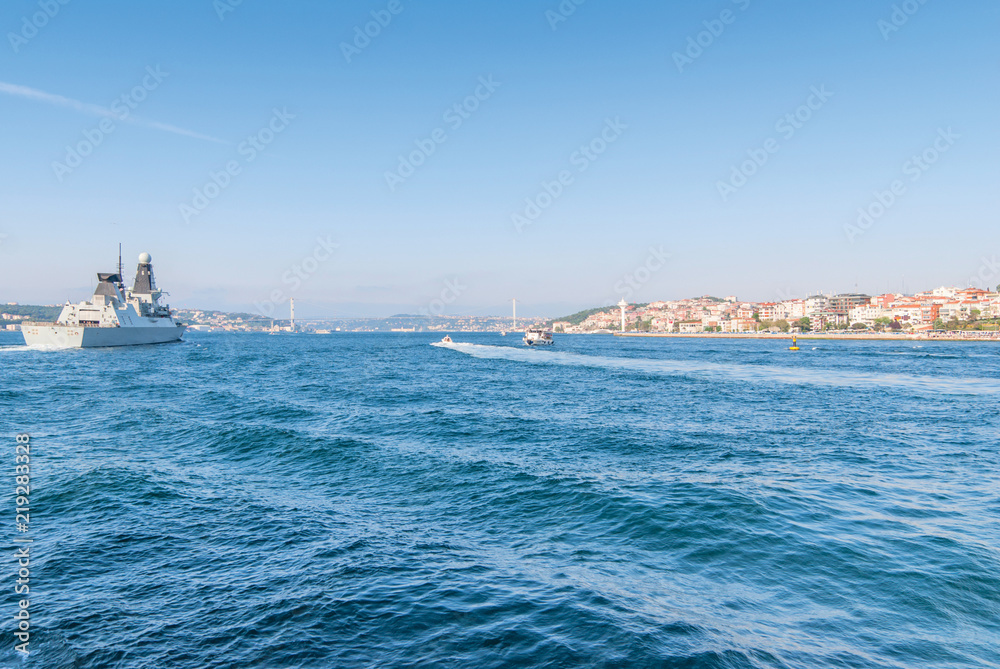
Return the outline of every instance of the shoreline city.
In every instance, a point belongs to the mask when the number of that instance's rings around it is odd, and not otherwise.
[[[806,338],[892,339],[903,338],[971,340],[1000,340],[1000,285],[997,292],[976,288],[942,287],[909,295],[892,292],[872,296],[860,293],[820,294],[769,302],[743,301],[734,296],[718,297],[708,296],[630,304],[622,300],[616,305],[589,309],[556,319],[522,317],[513,322],[511,316],[465,316],[400,314],[381,318],[273,319],[250,313],[192,309],[174,309],[175,317],[188,324],[188,330],[214,332],[291,332],[321,334],[352,332],[499,332],[528,327],[545,327],[562,334],[615,334],[629,336],[763,338],[786,337],[791,333]],[[63,305],[20,305],[11,301],[0,308],[0,329],[19,330],[21,322],[55,319]]]

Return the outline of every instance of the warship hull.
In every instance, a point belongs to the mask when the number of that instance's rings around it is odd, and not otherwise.
[[[104,327],[33,323],[23,325],[21,330],[27,346],[46,348],[82,348],[156,344],[179,341],[186,329],[186,325],[166,323],[162,326]]]

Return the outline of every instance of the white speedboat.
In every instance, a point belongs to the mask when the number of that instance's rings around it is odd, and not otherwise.
[[[119,266],[119,273],[98,273],[98,286],[90,300],[65,306],[56,322],[52,323],[27,322],[22,325],[22,333],[27,345],[68,348],[138,345],[179,341],[187,326],[174,320],[169,307],[158,303],[162,293],[156,286],[153,274],[150,254],[144,253],[140,256],[133,289],[125,289]]]
[[[551,345],[554,343],[552,333],[548,331],[540,329],[529,329],[524,333],[523,342],[528,346]]]

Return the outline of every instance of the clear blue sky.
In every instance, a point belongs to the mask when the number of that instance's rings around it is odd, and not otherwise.
[[[634,301],[713,294],[763,300],[822,291],[918,290],[942,284],[966,285],[977,272],[1000,284],[1000,266],[980,272],[984,259],[1000,255],[997,149],[1000,145],[1000,3],[912,0],[893,25],[894,2],[872,0],[820,3],[783,0],[615,3],[587,0],[557,23],[558,0],[470,3],[417,1],[295,2],[205,0],[164,3],[8,0],[0,10],[0,145],[0,301],[53,303],[88,295],[96,272],[113,268],[120,241],[131,272],[136,254],[148,250],[173,306],[249,310],[276,291],[296,298],[297,313],[312,316],[384,315],[438,308],[453,314],[508,313],[509,298],[517,296],[524,314],[555,315],[620,299],[626,280],[660,248],[671,257],[627,295]],[[232,160],[239,171],[208,205],[185,221],[180,208]],[[565,171],[571,181],[531,224],[517,229],[511,219]],[[393,191],[385,175],[440,128],[433,153]],[[845,229],[899,179],[903,187],[891,206],[850,241]],[[753,151],[768,161],[724,200],[719,187]],[[362,49],[343,54],[374,13],[392,18]],[[928,150],[949,127],[954,135],[926,171],[906,162]],[[304,282],[289,273],[317,250],[319,236],[339,245],[324,262],[307,261]],[[88,135],[102,140],[71,172],[57,167]],[[279,131],[259,152],[242,143],[272,123],[275,109],[295,117],[273,120]],[[482,98],[465,119],[445,112],[478,90]],[[775,123],[796,111],[809,118],[792,133]],[[575,152],[592,141],[605,151],[592,161]],[[122,120],[123,101],[137,87],[140,100]],[[677,67],[691,40],[705,44]],[[812,87],[833,93],[826,101],[810,97]]]

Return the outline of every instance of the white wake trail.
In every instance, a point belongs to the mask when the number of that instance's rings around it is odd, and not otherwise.
[[[707,361],[674,360],[614,357],[558,351],[452,342],[434,342],[434,346],[446,348],[480,359],[500,359],[524,363],[605,369],[617,371],[631,371],[664,376],[683,376],[711,380],[721,380],[754,383],[784,383],[788,384],[864,388],[897,388],[936,393],[981,395],[1000,394],[1000,382],[988,378],[902,375],[898,374],[883,374],[803,367],[720,363]]]

